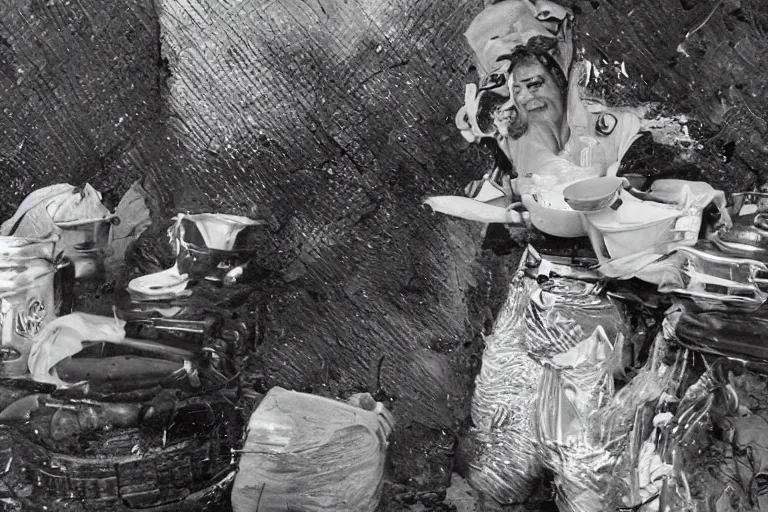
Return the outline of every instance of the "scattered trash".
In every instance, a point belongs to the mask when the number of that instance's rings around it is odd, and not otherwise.
[[[232,403],[237,399],[239,365],[233,356],[246,335],[234,322],[170,304],[169,300],[190,294],[186,275],[166,276],[158,291],[156,277],[135,286],[141,306],[115,310],[114,318],[81,312],[72,313],[76,281],[113,275],[122,264],[125,250],[151,223],[143,189],[136,182],[125,195],[112,215],[101,202],[101,195],[88,184],[81,189],[63,184],[39,189],[25,198],[15,215],[0,226],[0,374],[13,389],[31,388],[0,412],[0,422],[14,429],[14,444],[8,451],[6,473],[36,475],[21,499],[45,505],[55,502],[78,501],[81,506],[111,509],[122,506],[147,508],[185,500],[220,501],[234,475],[234,461],[228,452],[239,443],[242,422]],[[223,215],[230,228],[219,232],[205,215],[197,234],[209,243],[231,250],[240,224],[251,225],[258,223]],[[126,337],[126,327],[148,337]],[[212,456],[211,447],[226,452],[226,457]],[[132,482],[140,475],[139,488]]]
[[[24,199],[13,217],[0,225],[0,234],[8,236],[42,238],[54,235],[58,236],[57,250],[74,262],[75,273],[78,278],[94,277],[101,274],[109,242],[112,224],[119,222],[119,218],[110,212],[101,202],[101,194],[88,184],[81,188],[66,184],[57,184],[34,191]]]
[[[192,279],[204,279],[230,285],[241,281],[249,264],[255,253],[251,250],[235,250],[235,245],[238,235],[246,228],[265,225],[266,222],[233,215],[205,213],[196,215],[178,214],[169,232],[170,241],[176,252],[176,263],[169,269],[135,278],[128,285],[128,291],[134,301],[151,301],[164,300],[191,295],[192,291],[186,288]]]
[[[472,221],[532,227],[556,237],[588,237],[596,257],[588,261],[525,250],[492,333],[487,338],[472,400],[469,462],[465,480],[455,474],[446,500],[460,512],[474,511],[479,500],[504,505],[524,503],[547,473],[554,475],[556,503],[562,512],[688,510],[699,500],[692,462],[709,445],[728,442],[729,484],[708,498],[707,510],[727,512],[740,500],[768,511],[768,422],[735,387],[734,380],[750,372],[768,376],[768,351],[762,342],[768,323],[768,220],[766,192],[745,191],[728,197],[704,182],[650,179],[640,174],[616,177],[620,162],[642,129],[650,129],[658,141],[692,150],[698,147],[685,116],[641,121],[636,112],[619,111],[581,97],[580,83],[607,72],[629,78],[626,62],[574,62],[572,12],[549,1],[510,0],[488,4],[464,34],[475,54],[480,81],[465,87],[464,103],[454,121],[468,143],[492,140],[517,173],[513,179],[503,158],[465,189],[465,196],[434,196],[423,201],[435,211]],[[240,235],[266,222],[221,213],[178,214],[168,234],[176,256],[172,267],[133,279],[126,288],[132,304],[113,318],[68,311],[59,294],[76,280],[117,273],[127,249],[151,224],[146,192],[135,182],[112,214],[92,185],[57,184],[31,192],[0,229],[0,366],[2,377],[25,377],[48,386],[12,402],[0,412],[0,423],[21,427],[46,414],[49,422],[43,430],[9,450],[8,468],[16,458],[49,502],[86,496],[80,485],[105,503],[145,508],[223,492],[231,482],[234,511],[333,510],[374,511],[381,491],[388,437],[394,424],[391,414],[367,392],[351,396],[347,403],[279,388],[270,389],[251,417],[245,446],[234,448],[232,396],[238,395],[236,350],[246,336],[240,328],[180,306],[201,280],[231,287],[254,276],[255,249],[238,246]],[[442,357],[427,350],[414,354],[412,366],[455,394]],[[122,429],[115,446],[88,446],[95,458],[64,456],[52,450]],[[158,490],[160,482],[201,480],[204,472],[209,485],[175,493]],[[449,401],[430,410],[428,427],[450,429],[452,417],[440,414]],[[138,427],[158,429],[154,448],[130,436]],[[707,18],[689,31],[677,51],[687,57],[686,40],[707,23],[722,2],[717,2]],[[287,282],[304,274],[301,264],[288,273]],[[654,286],[653,293],[637,291],[643,281]],[[128,326],[149,338],[126,336]]]

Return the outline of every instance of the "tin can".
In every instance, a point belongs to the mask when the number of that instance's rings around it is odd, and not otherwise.
[[[20,377],[27,373],[27,360],[34,338],[50,321],[71,308],[73,296],[74,271],[69,260],[56,255],[58,235],[43,239],[37,239],[7,236],[0,239],[0,377]]]

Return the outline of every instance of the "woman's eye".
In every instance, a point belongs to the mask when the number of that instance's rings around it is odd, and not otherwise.
[[[528,84],[529,91],[530,90],[536,90],[540,88],[544,83],[543,79],[539,78],[532,81]]]

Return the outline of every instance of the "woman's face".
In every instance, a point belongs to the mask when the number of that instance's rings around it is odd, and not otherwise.
[[[563,93],[558,87],[552,76],[541,63],[534,59],[527,59],[515,66],[513,70],[513,92],[517,105],[527,113],[528,122],[548,122],[560,128],[563,117]]]

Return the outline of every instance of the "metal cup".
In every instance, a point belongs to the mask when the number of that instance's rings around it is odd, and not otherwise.
[[[59,248],[63,251],[64,255],[74,263],[76,278],[81,279],[97,277],[104,273],[104,259],[107,254],[112,226],[119,224],[120,220],[116,215],[110,215],[106,217],[65,222],[57,222],[56,225],[60,230]]]

